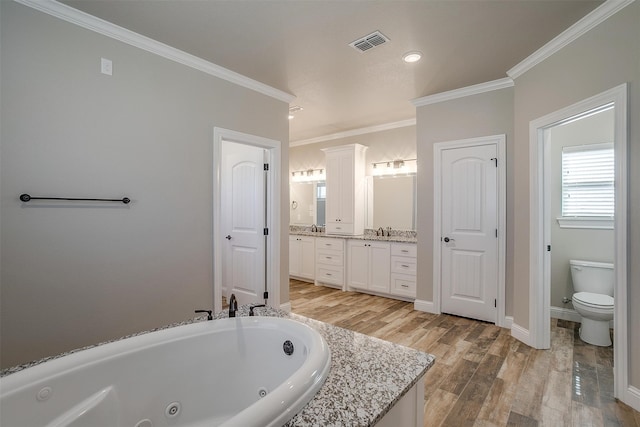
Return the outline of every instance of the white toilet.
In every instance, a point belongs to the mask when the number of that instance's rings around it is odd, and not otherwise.
[[[599,346],[612,346],[609,329],[609,325],[614,316],[614,300],[613,296],[614,282],[614,265],[609,263],[574,260],[570,260],[570,265],[573,287],[575,292],[572,298],[574,308],[581,316],[580,338],[587,343]]]

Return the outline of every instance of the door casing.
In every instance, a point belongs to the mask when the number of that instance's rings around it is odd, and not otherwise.
[[[441,275],[442,246],[440,240],[441,234],[442,182],[441,177],[442,169],[441,158],[442,150],[492,144],[496,145],[498,167],[497,176],[498,183],[497,196],[498,204],[497,211],[498,219],[497,223],[498,233],[498,285],[496,302],[497,308],[495,324],[499,326],[506,326],[505,309],[505,286],[506,222],[506,136],[505,134],[434,143],[434,188],[433,257],[433,308],[435,313],[441,313]]]
[[[214,312],[222,311],[222,275],[221,214],[222,210],[221,199],[222,190],[221,169],[221,156],[223,143],[227,141],[264,148],[268,154],[269,172],[267,178],[267,217],[266,226],[269,230],[269,237],[266,244],[267,256],[267,289],[269,293],[269,306],[280,308],[280,277],[281,229],[280,225],[281,211],[281,142],[279,141],[222,128],[214,127],[213,144],[213,233],[212,237],[213,253],[213,302]]]
[[[522,329],[518,337],[527,344],[538,349],[550,348],[550,282],[549,278],[550,253],[545,249],[550,242],[549,226],[545,226],[549,201],[544,189],[545,136],[548,129],[586,112],[605,104],[614,103],[615,194],[615,211],[614,224],[615,232],[614,343],[614,387],[615,397],[631,406],[640,399],[629,388],[628,342],[627,335],[628,326],[627,287],[628,256],[627,251],[627,202],[628,182],[627,85],[626,83],[539,118],[530,122],[529,130],[530,146],[530,226],[529,331]]]

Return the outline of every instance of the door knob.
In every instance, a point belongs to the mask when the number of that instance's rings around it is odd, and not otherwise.
[[[444,242],[448,243],[450,240],[448,237],[444,237]]]
[[[225,238],[228,240],[231,240],[233,238],[229,235],[228,234]]]

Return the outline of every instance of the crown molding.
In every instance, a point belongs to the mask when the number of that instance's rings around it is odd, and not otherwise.
[[[306,145],[326,141],[338,139],[377,132],[388,130],[416,125],[416,118],[400,121],[350,130],[304,140],[293,141],[288,145],[291,147]]]
[[[419,107],[474,95],[501,89],[513,87],[514,83],[512,79],[507,77],[505,78],[461,88],[435,94],[415,99],[411,101],[414,106]]]
[[[515,79],[580,37],[616,13],[634,2],[636,0],[607,0],[591,12],[536,51],[511,69],[506,73],[510,78]]]
[[[287,103],[293,102],[295,96],[252,79],[175,48],[106,21],[53,0],[13,0],[19,3],[73,24],[141,49],[205,73],[257,92]]]

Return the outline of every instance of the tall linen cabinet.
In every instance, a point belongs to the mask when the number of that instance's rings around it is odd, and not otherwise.
[[[365,215],[365,155],[367,147],[360,144],[351,144],[342,146],[332,147],[324,149],[326,159],[326,234],[359,235],[364,233]]]

